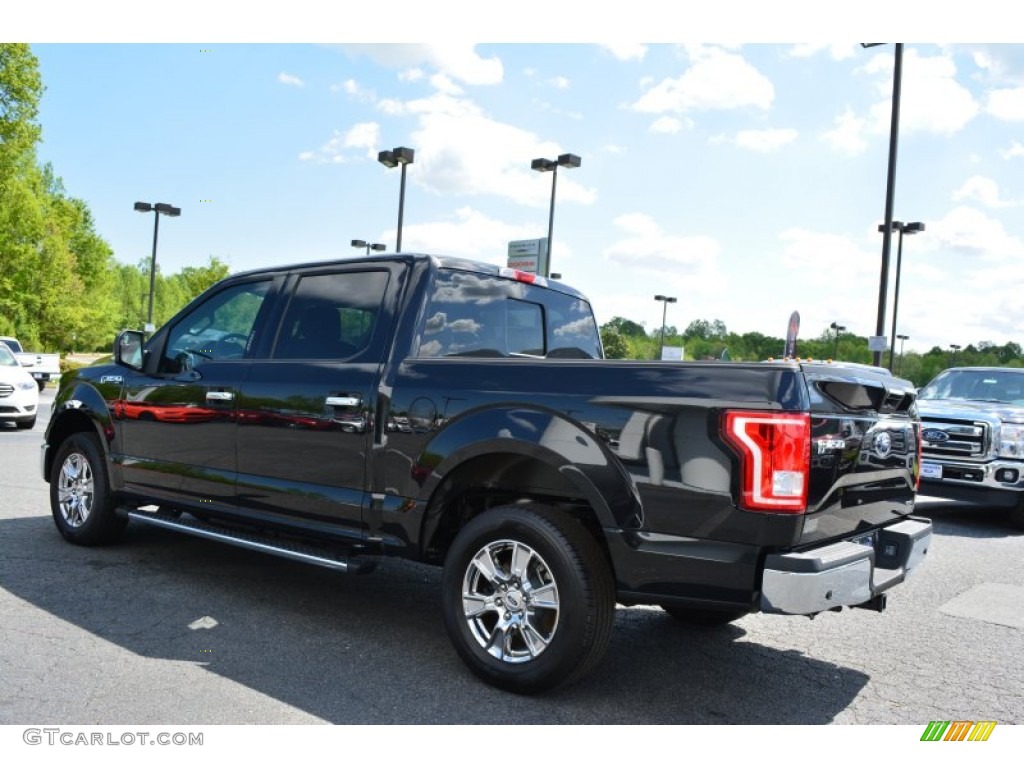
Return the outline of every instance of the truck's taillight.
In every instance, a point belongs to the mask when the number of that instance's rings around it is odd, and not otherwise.
[[[722,436],[737,452],[740,459],[740,507],[747,510],[792,513],[806,512],[809,465],[810,461],[810,418],[808,414],[726,411],[722,417]]]

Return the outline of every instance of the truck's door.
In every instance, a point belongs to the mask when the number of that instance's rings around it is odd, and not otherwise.
[[[401,265],[358,262],[346,267],[313,268],[292,273],[286,289],[286,301],[274,339],[256,359],[243,384],[238,403],[238,438],[239,504],[245,514],[329,535],[361,537],[367,458],[374,437],[377,389],[393,323]]]
[[[235,414],[238,389],[249,368],[248,354],[258,340],[257,333],[270,306],[266,298],[272,293],[273,279],[263,278],[231,284],[200,301],[155,337],[151,353],[160,356],[148,373],[138,372],[125,376],[124,396],[114,406],[114,416],[119,421],[124,452],[123,475],[126,490],[181,501],[186,508],[225,511],[235,507]]]

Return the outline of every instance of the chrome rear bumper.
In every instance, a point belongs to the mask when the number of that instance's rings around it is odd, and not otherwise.
[[[867,604],[887,590],[905,580],[906,576],[921,563],[930,545],[932,530],[931,521],[919,518],[907,518],[900,522],[853,539],[798,553],[776,554],[767,556],[762,583],[761,610],[770,613],[808,615],[845,606],[857,606]]]

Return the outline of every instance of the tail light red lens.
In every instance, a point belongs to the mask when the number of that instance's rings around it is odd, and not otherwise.
[[[810,418],[808,414],[746,411],[726,411],[722,419],[722,436],[735,451],[740,459],[740,507],[752,511],[766,511],[786,513],[802,513],[806,512],[810,461]]]

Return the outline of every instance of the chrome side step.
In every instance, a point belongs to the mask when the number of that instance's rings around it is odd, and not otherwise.
[[[375,568],[377,559],[352,555],[328,548],[280,539],[270,536],[242,531],[212,523],[203,522],[190,516],[175,517],[161,513],[128,508],[117,510],[132,520],[260,552],[353,574],[367,573]]]

